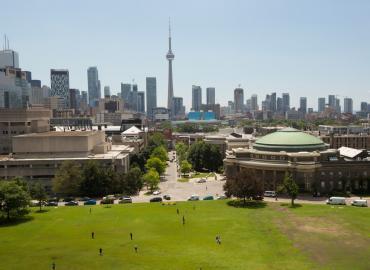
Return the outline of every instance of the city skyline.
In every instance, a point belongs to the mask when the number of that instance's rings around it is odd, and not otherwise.
[[[97,66],[102,85],[110,85],[112,94],[120,93],[120,83],[128,83],[134,79],[141,91],[145,90],[145,77],[157,77],[158,106],[166,106],[168,71],[167,61],[163,58],[168,48],[167,18],[171,16],[173,43],[177,53],[174,69],[174,91],[176,96],[183,97],[188,111],[191,106],[191,85],[198,85],[205,89],[211,86],[216,87],[216,102],[226,106],[228,100],[233,100],[233,92],[239,83],[244,90],[244,102],[255,93],[262,99],[266,93],[275,92],[279,95],[289,91],[292,107],[298,108],[300,96],[307,96],[307,107],[317,108],[317,98],[337,94],[343,104],[344,97],[352,97],[354,111],[359,110],[361,101],[368,101],[370,88],[367,76],[370,70],[369,35],[366,31],[370,23],[367,16],[370,6],[366,1],[353,5],[335,1],[300,3],[299,7],[289,0],[283,5],[268,1],[269,5],[251,2],[220,1],[200,3],[195,10],[196,1],[184,5],[179,4],[161,10],[167,3],[156,4],[138,1],[138,3],[123,3],[112,1],[117,9],[140,8],[141,12],[133,22],[130,13],[123,19],[108,5],[101,6],[97,1],[94,8],[78,3],[61,4],[60,13],[40,19],[33,10],[43,9],[46,15],[51,7],[45,6],[43,1],[24,3],[5,4],[4,33],[8,35],[11,48],[19,53],[20,68],[32,71],[33,77],[41,80],[43,84],[50,86],[50,69],[69,69],[70,87],[87,92],[86,69],[91,66]],[[80,12],[89,19],[98,14],[102,19],[97,22],[90,20],[88,25],[68,18]],[[20,22],[12,23],[10,10],[17,7]],[[21,25],[25,20],[31,28],[41,30],[28,33]],[[55,41],[52,47],[42,36],[49,36]],[[193,19],[188,21],[187,10],[192,12]],[[122,39],[135,41],[130,45]],[[211,7],[214,13],[206,12]],[[150,20],[142,19],[150,15]],[[203,95],[202,103],[207,103]],[[333,15],[327,17],[329,10]],[[153,8],[156,15],[151,14]]]

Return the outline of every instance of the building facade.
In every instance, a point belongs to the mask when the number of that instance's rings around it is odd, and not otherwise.
[[[89,105],[92,107],[96,107],[98,102],[101,97],[100,81],[99,80],[98,71],[97,67],[89,67],[87,71],[88,87]]]
[[[149,119],[152,119],[153,117],[153,108],[156,108],[157,106],[157,90],[156,77],[147,77],[146,80],[146,98],[147,96],[146,103],[147,115]]]
[[[207,88],[206,89],[206,104],[208,105],[215,104],[215,88],[213,87],[209,87]]]
[[[69,71],[65,69],[51,69],[50,73],[51,85],[51,96],[57,96],[63,99],[64,104],[64,108],[69,108]]]
[[[241,88],[236,88],[234,91],[234,99],[235,113],[241,113],[245,110],[243,110],[244,104],[244,90]]]
[[[202,90],[200,86],[193,85],[192,88],[192,110],[196,111],[200,111],[201,106],[202,102]]]

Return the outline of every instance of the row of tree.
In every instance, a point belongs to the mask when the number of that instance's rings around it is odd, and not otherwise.
[[[244,201],[244,204],[248,200],[252,200],[264,194],[264,189],[262,181],[259,179],[257,177],[254,170],[248,169],[250,170],[243,170],[241,171],[233,177],[227,179],[224,185],[224,190],[227,197],[235,197]],[[291,174],[287,172],[284,177],[282,184],[277,187],[276,193],[285,193],[289,195],[291,199],[291,205],[294,206],[294,201],[298,195],[299,191],[298,185],[296,183]]]

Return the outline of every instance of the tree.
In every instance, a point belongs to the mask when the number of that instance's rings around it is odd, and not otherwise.
[[[256,176],[254,170],[248,170],[242,170],[233,177],[227,179],[225,185],[224,183],[224,188],[225,192],[228,197],[234,196],[240,199],[243,199],[245,205],[247,199],[252,199],[257,196],[261,196],[263,193],[263,187],[262,183]]]
[[[24,186],[20,185],[17,181],[0,181],[0,211],[5,214],[8,220],[12,218],[12,217],[16,217],[24,215],[28,212],[27,208],[30,203],[30,198],[29,193],[25,190]]]
[[[152,153],[153,149],[159,146],[163,146],[166,147],[166,142],[162,133],[156,132],[149,136],[148,143],[148,148],[150,153]]]
[[[294,200],[296,199],[299,192],[299,188],[295,181],[290,173],[286,172],[285,176],[284,177],[283,184],[279,187],[279,191],[284,192],[285,192],[290,196],[291,200],[291,206],[294,206]]]
[[[165,162],[165,160],[166,162],[168,158],[168,154],[167,151],[164,146],[156,146],[158,147],[154,148],[150,157],[156,157]]]
[[[161,161],[160,159],[156,157],[151,157],[153,158],[148,159],[146,165],[146,167],[149,171],[151,168],[155,169],[158,173],[160,175],[164,173],[166,166],[166,162]]]
[[[93,160],[89,160],[88,162],[83,165],[82,171],[83,179],[81,183],[80,190],[81,194],[87,196],[96,197],[106,195],[111,192],[114,188],[113,187],[113,183],[115,179],[115,174],[112,168],[104,168],[97,162]]]
[[[143,186],[143,181],[142,172],[140,168],[135,166],[131,167],[129,171],[125,174],[121,174],[118,176],[120,183],[120,192],[121,192],[126,195],[134,195],[138,193],[141,189]]]
[[[197,142],[193,144],[190,147],[188,154],[188,161],[192,164],[193,168],[197,171],[199,171],[203,170],[203,148],[205,144],[204,142]]]
[[[151,168],[143,177],[144,181],[149,188],[151,192],[158,188],[158,185],[160,181],[160,177],[157,171],[153,168]]]
[[[53,180],[53,192],[61,194],[68,196],[75,196],[79,195],[80,191],[80,186],[83,179],[80,165],[72,161],[66,161],[63,162],[56,172],[55,176]]]
[[[183,143],[184,142],[180,142],[175,145],[175,149],[176,151],[177,157],[180,163],[180,165],[182,161],[187,159],[187,156],[188,146]]]
[[[184,174],[189,173],[191,171],[192,167],[190,163],[186,160],[183,160],[181,163],[181,173]]]
[[[215,145],[206,144],[205,142],[197,142],[191,146],[189,150],[188,156],[188,160],[196,171],[200,171],[205,169],[211,171],[217,171],[223,164],[223,156],[221,153],[219,146]]]
[[[39,210],[40,212],[42,208],[42,203],[47,200],[47,195],[46,191],[44,187],[41,183],[37,183],[37,184],[32,186],[30,191],[31,193],[31,197],[34,199],[38,200]]]

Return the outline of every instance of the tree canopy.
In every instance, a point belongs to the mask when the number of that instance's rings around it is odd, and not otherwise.
[[[18,217],[24,215],[28,212],[27,208],[30,203],[30,197],[28,192],[23,185],[18,182],[19,181],[0,181],[0,212],[2,216],[6,216],[8,220],[12,218]]]
[[[290,173],[286,172],[285,176],[284,177],[283,184],[279,187],[279,191],[281,192],[285,192],[290,196],[291,200],[291,205],[294,206],[294,201],[297,197],[299,193],[299,188],[295,181]]]
[[[158,185],[160,181],[160,177],[158,173],[154,168],[150,168],[146,174],[144,174],[143,178],[145,183],[148,187],[151,192],[158,188]]]
[[[53,192],[67,196],[76,196],[80,194],[80,186],[83,180],[83,176],[81,170],[81,166],[75,162],[67,160],[63,162],[56,172],[55,176],[53,180]]]
[[[195,142],[190,148],[188,154],[188,160],[196,171],[208,170],[211,171],[217,171],[223,164],[223,155],[221,154],[219,146],[215,145],[206,144],[205,142]]]
[[[182,174],[186,174],[190,172],[192,168],[191,164],[186,160],[183,160],[181,163],[181,172]]]
[[[167,161],[168,157],[168,154],[166,148],[163,146],[156,146],[158,147],[154,148],[150,156],[151,157],[156,157],[160,159],[162,161]]]
[[[151,157],[151,158],[147,160],[146,167],[149,171],[152,168],[156,170],[160,176],[162,174],[165,172],[166,165],[166,162],[164,162],[158,158],[156,157]]]

